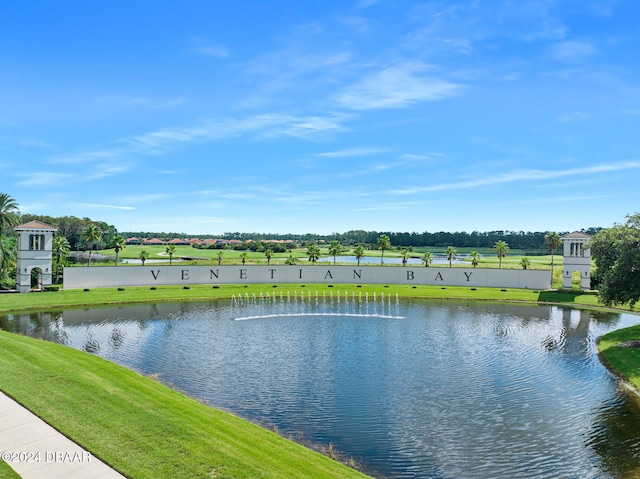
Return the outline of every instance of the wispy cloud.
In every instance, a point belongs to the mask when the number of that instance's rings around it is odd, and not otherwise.
[[[313,156],[324,157],[333,157],[338,158],[347,157],[364,156],[375,155],[383,153],[389,150],[382,148],[362,147],[357,148],[352,148],[334,151],[318,153]]]
[[[496,184],[517,182],[524,181],[541,181],[555,178],[604,173],[608,172],[638,169],[640,169],[640,161],[631,161],[626,162],[598,165],[594,165],[582,168],[569,169],[565,170],[516,170],[499,175],[491,176],[480,178],[449,183],[443,183],[429,186],[408,188],[388,191],[390,194],[401,195],[405,195],[461,189],[467,189]]]
[[[39,172],[34,172],[27,174],[18,175],[25,179],[16,183],[21,186],[38,187],[44,187],[54,185],[58,185],[68,181],[74,178],[73,174],[66,173],[46,172],[41,171]]]
[[[77,202],[75,203],[71,203],[72,206],[80,208],[97,209],[106,209],[127,210],[135,210],[135,207],[129,206],[125,206],[105,204],[87,203],[81,203]]]
[[[344,88],[337,98],[338,104],[345,108],[356,110],[399,108],[405,108],[419,102],[436,101],[457,95],[462,91],[462,85],[433,76],[424,75],[425,71],[430,70],[429,66],[419,63],[405,63],[392,66],[372,74],[356,84]]]
[[[203,55],[209,56],[222,59],[228,57],[229,53],[227,49],[223,47],[219,46],[208,45],[204,45],[197,48],[196,49],[197,52]]]
[[[597,48],[590,43],[585,41],[578,41],[573,40],[569,41],[565,41],[557,43],[551,47],[551,53],[554,59],[565,62],[566,61],[575,62],[591,56],[597,54],[598,52]]]

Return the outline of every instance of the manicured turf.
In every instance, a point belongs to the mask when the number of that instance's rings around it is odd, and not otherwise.
[[[221,478],[361,478],[365,476],[327,457],[281,437],[274,433],[229,414],[204,405],[141,375],[92,355],[67,347],[0,331],[0,389],[98,457],[131,479]]]
[[[630,327],[610,332],[601,337],[598,344],[598,348],[601,356],[610,369],[632,385],[640,392],[640,348],[634,348],[619,346],[621,342],[636,340],[640,341],[640,325]]]

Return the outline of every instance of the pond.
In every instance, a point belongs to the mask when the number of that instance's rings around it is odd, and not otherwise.
[[[66,344],[154,376],[189,395],[317,447],[331,445],[343,455],[361,464],[364,472],[380,478],[627,478],[640,471],[640,409],[638,400],[622,390],[597,359],[594,339],[607,331],[640,322],[638,316],[574,310],[560,307],[406,300],[382,296],[292,291],[259,297],[247,295],[228,300],[203,303],[158,304],[0,316],[0,328]]]

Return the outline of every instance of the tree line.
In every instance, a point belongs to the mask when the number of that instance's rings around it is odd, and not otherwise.
[[[491,249],[497,241],[505,241],[513,249],[544,253],[548,251],[545,236],[550,232],[503,231],[505,230],[482,232],[404,232],[352,230],[343,233],[334,233],[327,235],[322,235],[309,233],[304,234],[246,233],[234,232],[216,236],[208,235],[199,235],[199,239],[218,238],[226,240],[238,240],[244,242],[251,240],[258,243],[267,240],[292,240],[301,245],[307,245],[313,243],[329,243],[337,240],[342,246],[355,246],[361,244],[375,247],[378,239],[382,234],[387,234],[393,246],[408,247],[429,247],[444,248],[451,246],[458,248],[486,248]],[[182,234],[147,232],[122,232],[125,238],[131,237],[144,238],[156,237],[169,239],[178,238],[189,238],[190,236]],[[594,234],[602,228],[591,227],[581,231],[587,234]]]

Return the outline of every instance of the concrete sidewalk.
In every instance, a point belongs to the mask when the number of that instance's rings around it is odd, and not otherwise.
[[[2,460],[6,462],[24,479],[126,479],[122,475],[112,469],[50,426],[0,391],[0,452]]]

